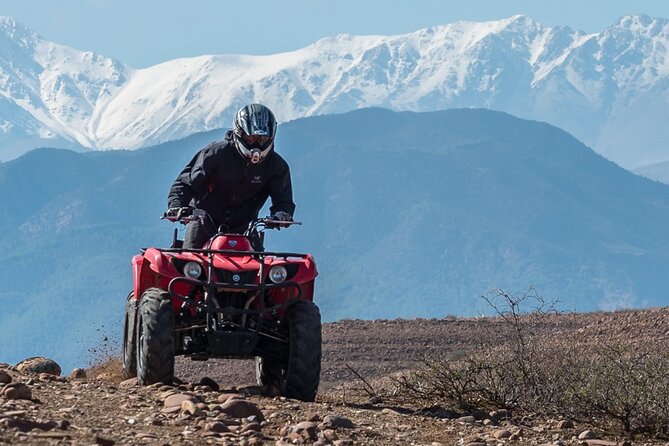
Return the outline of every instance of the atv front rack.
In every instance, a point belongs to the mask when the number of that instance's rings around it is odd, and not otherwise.
[[[267,283],[266,265],[263,259],[270,256],[284,259],[293,258],[306,259],[308,254],[280,252],[178,248],[165,248],[158,251],[169,253],[189,253],[202,254],[208,257],[207,280],[202,280],[185,277],[176,277],[170,280],[167,290],[171,298],[182,302],[186,306],[196,309],[206,314],[206,329],[211,353],[220,357],[247,356],[256,346],[259,335],[283,342],[285,340],[263,330],[264,320],[267,315],[275,315],[302,297],[302,289],[298,283],[291,281],[276,283]],[[258,283],[236,283],[217,281],[213,259],[215,255],[235,257],[251,256],[259,261]],[[229,292],[246,292],[248,296],[243,307],[219,307],[213,303],[213,297],[218,291]],[[290,288],[296,292],[288,299],[281,303],[265,307],[265,293],[271,289]],[[186,284],[191,289],[204,289],[204,300],[195,300],[192,295],[184,295],[176,291],[177,284]],[[222,326],[218,314],[235,316],[236,322],[226,320]],[[257,316],[256,326],[248,326],[249,316]],[[256,299],[259,303],[259,307],[252,309],[251,305]]]
[[[209,313],[219,313],[223,310],[212,309],[208,302],[195,301],[189,297],[181,295],[174,290],[174,284],[181,282],[185,282],[194,287],[202,287],[213,294],[217,290],[240,291],[258,291],[257,295],[262,295],[266,290],[289,287],[298,290],[295,299],[300,299],[302,295],[301,287],[296,282],[284,282],[277,284],[266,284],[265,263],[260,260],[259,279],[259,284],[243,284],[211,281],[214,276],[213,255],[234,256],[238,257],[251,256],[261,260],[265,257],[292,258],[307,258],[309,254],[282,252],[226,250],[180,248],[159,248],[159,252],[180,253],[190,253],[205,254],[209,259],[208,265],[209,269],[207,274],[208,280],[204,281],[183,277],[178,277],[171,280],[168,287],[168,291],[171,297],[179,299],[188,305],[197,307]],[[225,309],[238,314],[262,314],[275,312],[286,306],[291,300],[262,310],[238,309]]]
[[[182,253],[186,253],[190,252],[194,253],[212,255],[216,254],[236,256],[251,256],[259,258],[267,257],[269,256],[283,258],[293,257],[298,258],[306,258],[310,255],[301,253],[274,252],[262,251],[252,251],[230,250],[193,249],[189,248],[155,248],[156,250],[161,252]]]

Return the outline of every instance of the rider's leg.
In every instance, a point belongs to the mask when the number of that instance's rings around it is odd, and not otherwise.
[[[186,230],[184,238],[183,248],[192,249],[201,249],[209,239],[217,232],[214,224],[206,218],[204,222],[197,220],[192,221],[186,225]]]

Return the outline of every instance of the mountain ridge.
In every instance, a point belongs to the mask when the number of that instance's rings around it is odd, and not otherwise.
[[[297,218],[304,226],[267,234],[266,249],[313,253],[318,263],[317,300],[326,321],[350,318],[438,317],[446,314],[477,315],[476,297],[493,288],[521,291],[531,286],[547,298],[558,298],[562,309],[580,311],[657,306],[666,301],[669,242],[665,223],[669,217],[669,186],[641,178],[608,161],[564,131],[545,123],[522,120],[502,112],[468,109],[427,112],[395,112],[378,108],[298,119],[279,126],[276,148],[290,164]],[[0,300],[17,303],[0,316],[0,339],[23,339],[22,346],[0,342],[0,357],[31,356],[16,349],[41,346],[40,354],[70,355],[75,342],[87,344],[101,332],[118,335],[123,303],[131,282],[129,261],[140,247],[169,245],[173,227],[157,218],[164,212],[170,184],[197,150],[223,135],[223,130],[140,150],[79,153],[60,150],[37,150],[0,165],[0,185],[5,197],[0,206],[2,256],[0,260]],[[56,330],[64,335],[55,339],[48,333]]]
[[[424,111],[463,107],[488,108],[549,122],[574,134],[610,159],[628,168],[666,160],[662,143],[669,137],[660,123],[666,116],[669,100],[665,87],[669,84],[669,21],[644,15],[625,16],[600,33],[587,34],[565,26],[547,27],[527,16],[520,15],[488,22],[456,22],[394,36],[357,36],[344,34],[323,39],[298,50],[265,56],[211,55],[176,59],[138,70],[115,60],[46,41],[12,19],[3,18],[0,37],[14,43],[0,54],[0,92],[0,159],[10,159],[24,150],[54,139],[52,146],[66,144],[71,148],[123,149],[149,146],[204,131],[228,126],[236,110],[245,103],[259,101],[269,105],[283,122],[306,116],[343,112],[373,106],[402,110]],[[620,121],[635,124],[621,127]]]

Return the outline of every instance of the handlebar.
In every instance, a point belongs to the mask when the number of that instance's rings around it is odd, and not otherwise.
[[[202,222],[209,217],[206,211],[199,209],[194,209],[185,207],[183,208],[179,208],[176,214],[170,214],[169,211],[164,213],[160,218],[162,220],[167,220],[171,222],[179,222],[183,224],[187,224],[193,221],[200,220],[198,221]]]
[[[251,222],[256,222],[256,226],[261,225],[259,224],[264,224],[266,228],[271,228],[275,226],[284,227],[295,225],[302,225],[302,222],[294,221],[293,220],[289,221],[272,219],[269,217],[262,218],[258,218]]]
[[[199,209],[187,208],[179,208],[175,214],[170,214],[169,211],[164,213],[160,218],[172,222],[178,222],[183,224],[187,224],[194,221],[204,222],[205,219],[210,218],[206,211]],[[274,219],[269,216],[268,217],[256,218],[251,221],[246,232],[251,233],[254,231],[263,231],[267,229],[278,229],[288,227],[294,225],[302,225],[302,223],[294,220],[287,221]]]

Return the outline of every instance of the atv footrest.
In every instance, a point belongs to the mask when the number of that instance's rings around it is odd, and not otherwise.
[[[207,334],[209,345],[213,357],[250,357],[258,342],[259,337],[256,333],[240,332],[226,332],[214,331]]]

